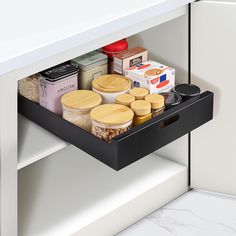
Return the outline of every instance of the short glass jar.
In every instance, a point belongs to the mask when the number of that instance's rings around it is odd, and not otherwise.
[[[98,106],[91,111],[90,114],[92,122],[92,134],[106,142],[111,143],[112,139],[113,138],[125,132],[131,128],[132,126],[133,118],[134,114],[132,110],[129,108],[123,105],[117,104],[105,104]]]
[[[145,97],[146,102],[147,101],[150,102],[151,105],[152,117],[155,117],[161,114],[165,111],[165,100],[163,96],[158,94],[150,94]]]
[[[63,109],[63,118],[68,121],[90,132],[91,132],[92,122],[91,124],[90,113],[91,109],[101,104],[102,100],[102,97],[98,94],[92,91],[86,90],[77,90],[68,93],[62,96],[61,101]]]
[[[115,74],[110,74],[106,75],[100,76],[93,80],[92,84],[92,88],[93,90],[101,95],[103,99],[103,103],[108,104],[115,103],[115,100],[118,95],[128,93],[131,88],[131,81],[127,78],[123,76]]]
[[[135,115],[133,120],[133,124],[136,126],[141,124],[151,119],[152,117],[151,109],[151,105],[150,102],[143,100],[137,100],[130,104],[131,109],[133,110]]]
[[[130,94],[134,96],[136,100],[144,100],[145,97],[149,94],[149,90],[145,88],[137,87],[133,88],[129,91]]]
[[[122,95],[118,95],[116,98],[116,104],[119,104],[124,105],[130,107],[131,103],[135,101],[135,97],[133,95],[129,94],[120,94]]]

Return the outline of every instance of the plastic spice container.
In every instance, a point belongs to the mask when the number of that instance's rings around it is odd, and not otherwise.
[[[75,90],[77,90],[78,87],[77,68],[69,63],[70,62],[66,62],[61,64],[44,71],[40,73],[40,77],[41,77],[40,81],[39,90],[39,101],[40,105],[49,110],[59,115],[63,114],[62,113],[62,108],[60,98],[61,100],[61,96],[68,92]]]
[[[92,86],[92,80],[98,77],[99,76],[107,74],[107,66],[108,68],[107,61],[107,55],[97,51],[93,51],[82,56],[76,58],[72,60],[72,63],[77,66],[79,70],[78,77],[79,78],[78,85],[79,89],[86,89],[90,90]]]
[[[135,96],[135,99],[138,100],[143,100],[149,93],[149,91],[147,89],[143,88],[134,88],[130,90],[129,93],[134,96]]]
[[[134,126],[139,125],[151,119],[152,117],[151,109],[151,105],[150,102],[143,100],[137,100],[130,104],[131,109],[133,110],[135,115],[133,120]]]
[[[118,95],[116,98],[116,103],[119,104],[124,105],[130,107],[130,104],[135,101],[135,97],[133,95],[129,94],[120,94],[122,95]]]
[[[125,132],[131,128],[132,126],[132,122],[134,114],[132,110],[129,108],[123,105],[117,104],[106,104],[98,106],[96,108],[92,109],[92,110],[90,114],[92,121],[92,133],[99,138],[109,143],[111,142],[112,138],[121,134]]]
[[[193,97],[199,95],[201,92],[200,88],[198,86],[191,84],[178,84],[180,85],[176,85],[173,90],[175,92],[183,97]]]
[[[164,96],[157,94],[150,94],[145,97],[145,100],[151,103],[151,106],[152,116],[155,117],[158,115],[162,114],[165,110],[165,101]]]
[[[91,109],[101,104],[102,100],[101,96],[98,94],[92,91],[88,90],[76,90],[71,92],[67,93],[62,96],[61,101],[63,108],[63,118],[68,121],[90,132],[91,132],[92,122],[91,124],[90,113]]]
[[[165,100],[165,104],[166,108],[168,108],[172,107],[181,103],[182,99],[182,97],[178,94],[174,92],[169,92],[165,93],[161,93],[160,95],[164,96]]]
[[[123,40],[120,40],[105,46],[102,49],[103,53],[105,53],[108,57],[108,72],[109,74],[114,73],[114,56],[128,49],[128,43],[126,39],[121,39]]]
[[[23,79],[19,80],[18,84],[19,92],[21,95],[34,102],[39,102],[39,79],[38,75],[33,75],[28,77],[27,77]]]
[[[115,100],[118,95],[128,93],[131,87],[131,81],[127,78],[123,76],[115,74],[111,74],[107,75],[104,75],[97,78],[93,80],[92,85],[92,90],[100,94],[103,98],[103,103],[115,103]]]

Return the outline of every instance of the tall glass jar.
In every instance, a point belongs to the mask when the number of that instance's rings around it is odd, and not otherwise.
[[[92,122],[91,124],[90,113],[91,109],[101,104],[102,100],[101,96],[98,94],[92,91],[86,90],[77,90],[68,93],[62,96],[61,101],[63,109],[63,118],[68,121],[90,132],[91,132]]]

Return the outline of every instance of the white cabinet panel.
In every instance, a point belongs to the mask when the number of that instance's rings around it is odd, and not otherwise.
[[[236,132],[235,89],[236,85],[235,74],[236,62],[235,58],[236,50],[236,2],[230,1],[201,1],[196,3],[192,4],[192,82],[215,93],[214,120],[192,133],[191,161],[191,181],[192,187],[200,188],[232,194],[236,194],[236,156],[235,154],[236,140],[235,136]]]

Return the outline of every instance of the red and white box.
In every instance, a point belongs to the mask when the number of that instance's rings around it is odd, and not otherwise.
[[[131,80],[132,82],[132,87],[140,87],[147,88],[150,92],[150,94],[160,93],[164,92],[168,92],[172,90],[175,85],[175,69],[174,69],[170,67],[151,60],[138,64],[125,70],[125,76]]]

